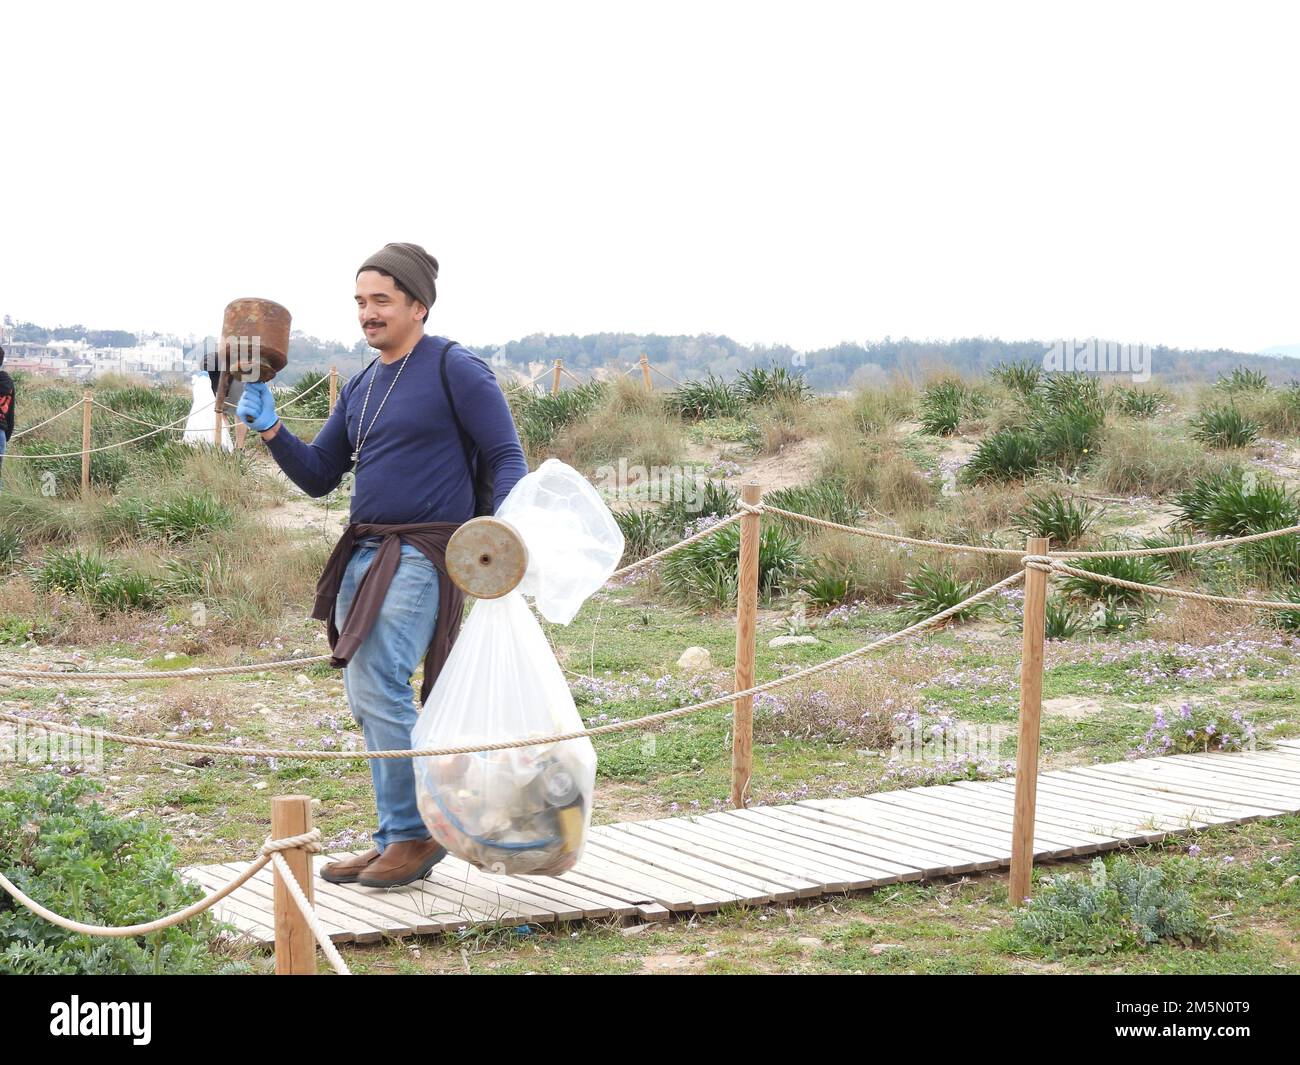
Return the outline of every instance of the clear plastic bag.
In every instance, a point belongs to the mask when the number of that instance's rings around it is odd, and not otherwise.
[[[589,823],[597,757],[590,740],[583,738],[560,743],[415,760],[418,807],[431,834],[453,854],[489,872],[559,874],[577,862]],[[476,602],[414,728],[412,742],[415,747],[463,746],[579,730],[584,727],[562,672],[537,621],[520,594],[516,590],[499,599]]]
[[[496,516],[517,528],[529,551],[529,563],[517,591],[533,598],[540,613],[552,623],[569,624],[587,598],[605,584],[624,552],[624,539],[618,524],[595,488],[578,471],[556,459],[547,459],[537,470],[521,479],[498,508]]]
[[[568,624],[586,598],[607,580],[623,553],[622,535],[602,500],[580,474],[558,461],[549,460],[517,484],[496,514],[518,528],[529,548],[529,565],[523,584],[500,599],[476,601],[424,707],[411,738],[415,747],[456,747],[577,731],[584,728],[562,670],[522,593],[532,594],[540,611],[552,621]],[[417,799],[422,818],[433,836],[453,854],[490,873],[559,875],[578,862],[590,822],[597,756],[590,740],[583,738],[556,743],[415,760]]]

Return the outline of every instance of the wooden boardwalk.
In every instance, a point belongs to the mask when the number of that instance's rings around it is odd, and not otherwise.
[[[562,877],[491,876],[449,856],[420,884],[387,891],[314,881],[317,912],[335,942],[354,942],[454,930],[476,923],[540,924],[613,917],[652,921],[666,919],[670,913],[709,912],[729,903],[761,904],[1009,866],[1014,786],[1011,781],[980,781],[885,792],[861,798],[804,801],[795,804],[608,825],[592,829],[580,864]],[[1153,843],[1171,834],[1300,811],[1300,741],[1281,741],[1270,751],[1168,757],[1060,770],[1039,775],[1035,848],[1038,861],[1088,855],[1128,844]],[[217,915],[258,943],[273,939],[272,873],[269,867],[214,908]],[[206,889],[219,888],[248,866],[246,862],[191,867],[182,872]],[[346,853],[316,856],[317,867]]]

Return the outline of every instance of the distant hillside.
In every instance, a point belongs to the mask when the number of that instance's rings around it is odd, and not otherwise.
[[[710,373],[730,378],[743,369],[776,363],[803,373],[814,390],[824,393],[884,383],[897,373],[916,380],[933,371],[949,371],[979,377],[1001,362],[1041,363],[1052,343],[1038,340],[1006,341],[996,338],[966,338],[948,341],[884,340],[863,344],[849,343],[801,352],[789,345],[748,346],[723,335],[674,336],[601,333],[580,336],[536,334],[502,344],[465,342],[478,354],[530,376],[561,358],[567,368],[583,376],[599,369],[629,370],[644,352],[657,369],[677,380],[701,378]],[[1152,376],[1169,384],[1212,381],[1238,365],[1263,372],[1275,385],[1300,378],[1300,345],[1282,345],[1259,355],[1228,350],[1188,350],[1156,346],[1151,352]],[[333,364],[345,378],[360,370],[374,354],[361,339],[349,344],[296,332],[292,335],[286,384],[309,372],[325,372]],[[6,321],[6,337],[39,343],[72,338],[131,346],[139,337],[121,330],[91,330],[81,325],[50,327]]]

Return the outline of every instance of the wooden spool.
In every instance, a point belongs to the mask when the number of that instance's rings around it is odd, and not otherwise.
[[[524,575],[528,562],[528,551],[520,535],[510,524],[497,518],[485,516],[472,519],[457,529],[448,542],[445,556],[448,576],[468,595],[480,599],[500,598],[518,586]]]

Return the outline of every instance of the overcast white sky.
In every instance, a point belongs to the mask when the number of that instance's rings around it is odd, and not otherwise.
[[[422,242],[443,264],[432,330],[477,344],[542,332],[712,333],[803,348],[886,337],[1080,337],[1252,350],[1297,341],[1295,253],[1300,244],[1295,21],[1282,4],[822,3],[353,3],[5,4],[0,19],[0,312],[43,323],[217,333],[226,301],[253,294],[284,302],[301,330],[353,343],[360,336],[350,298],[357,265],[388,240]]]

